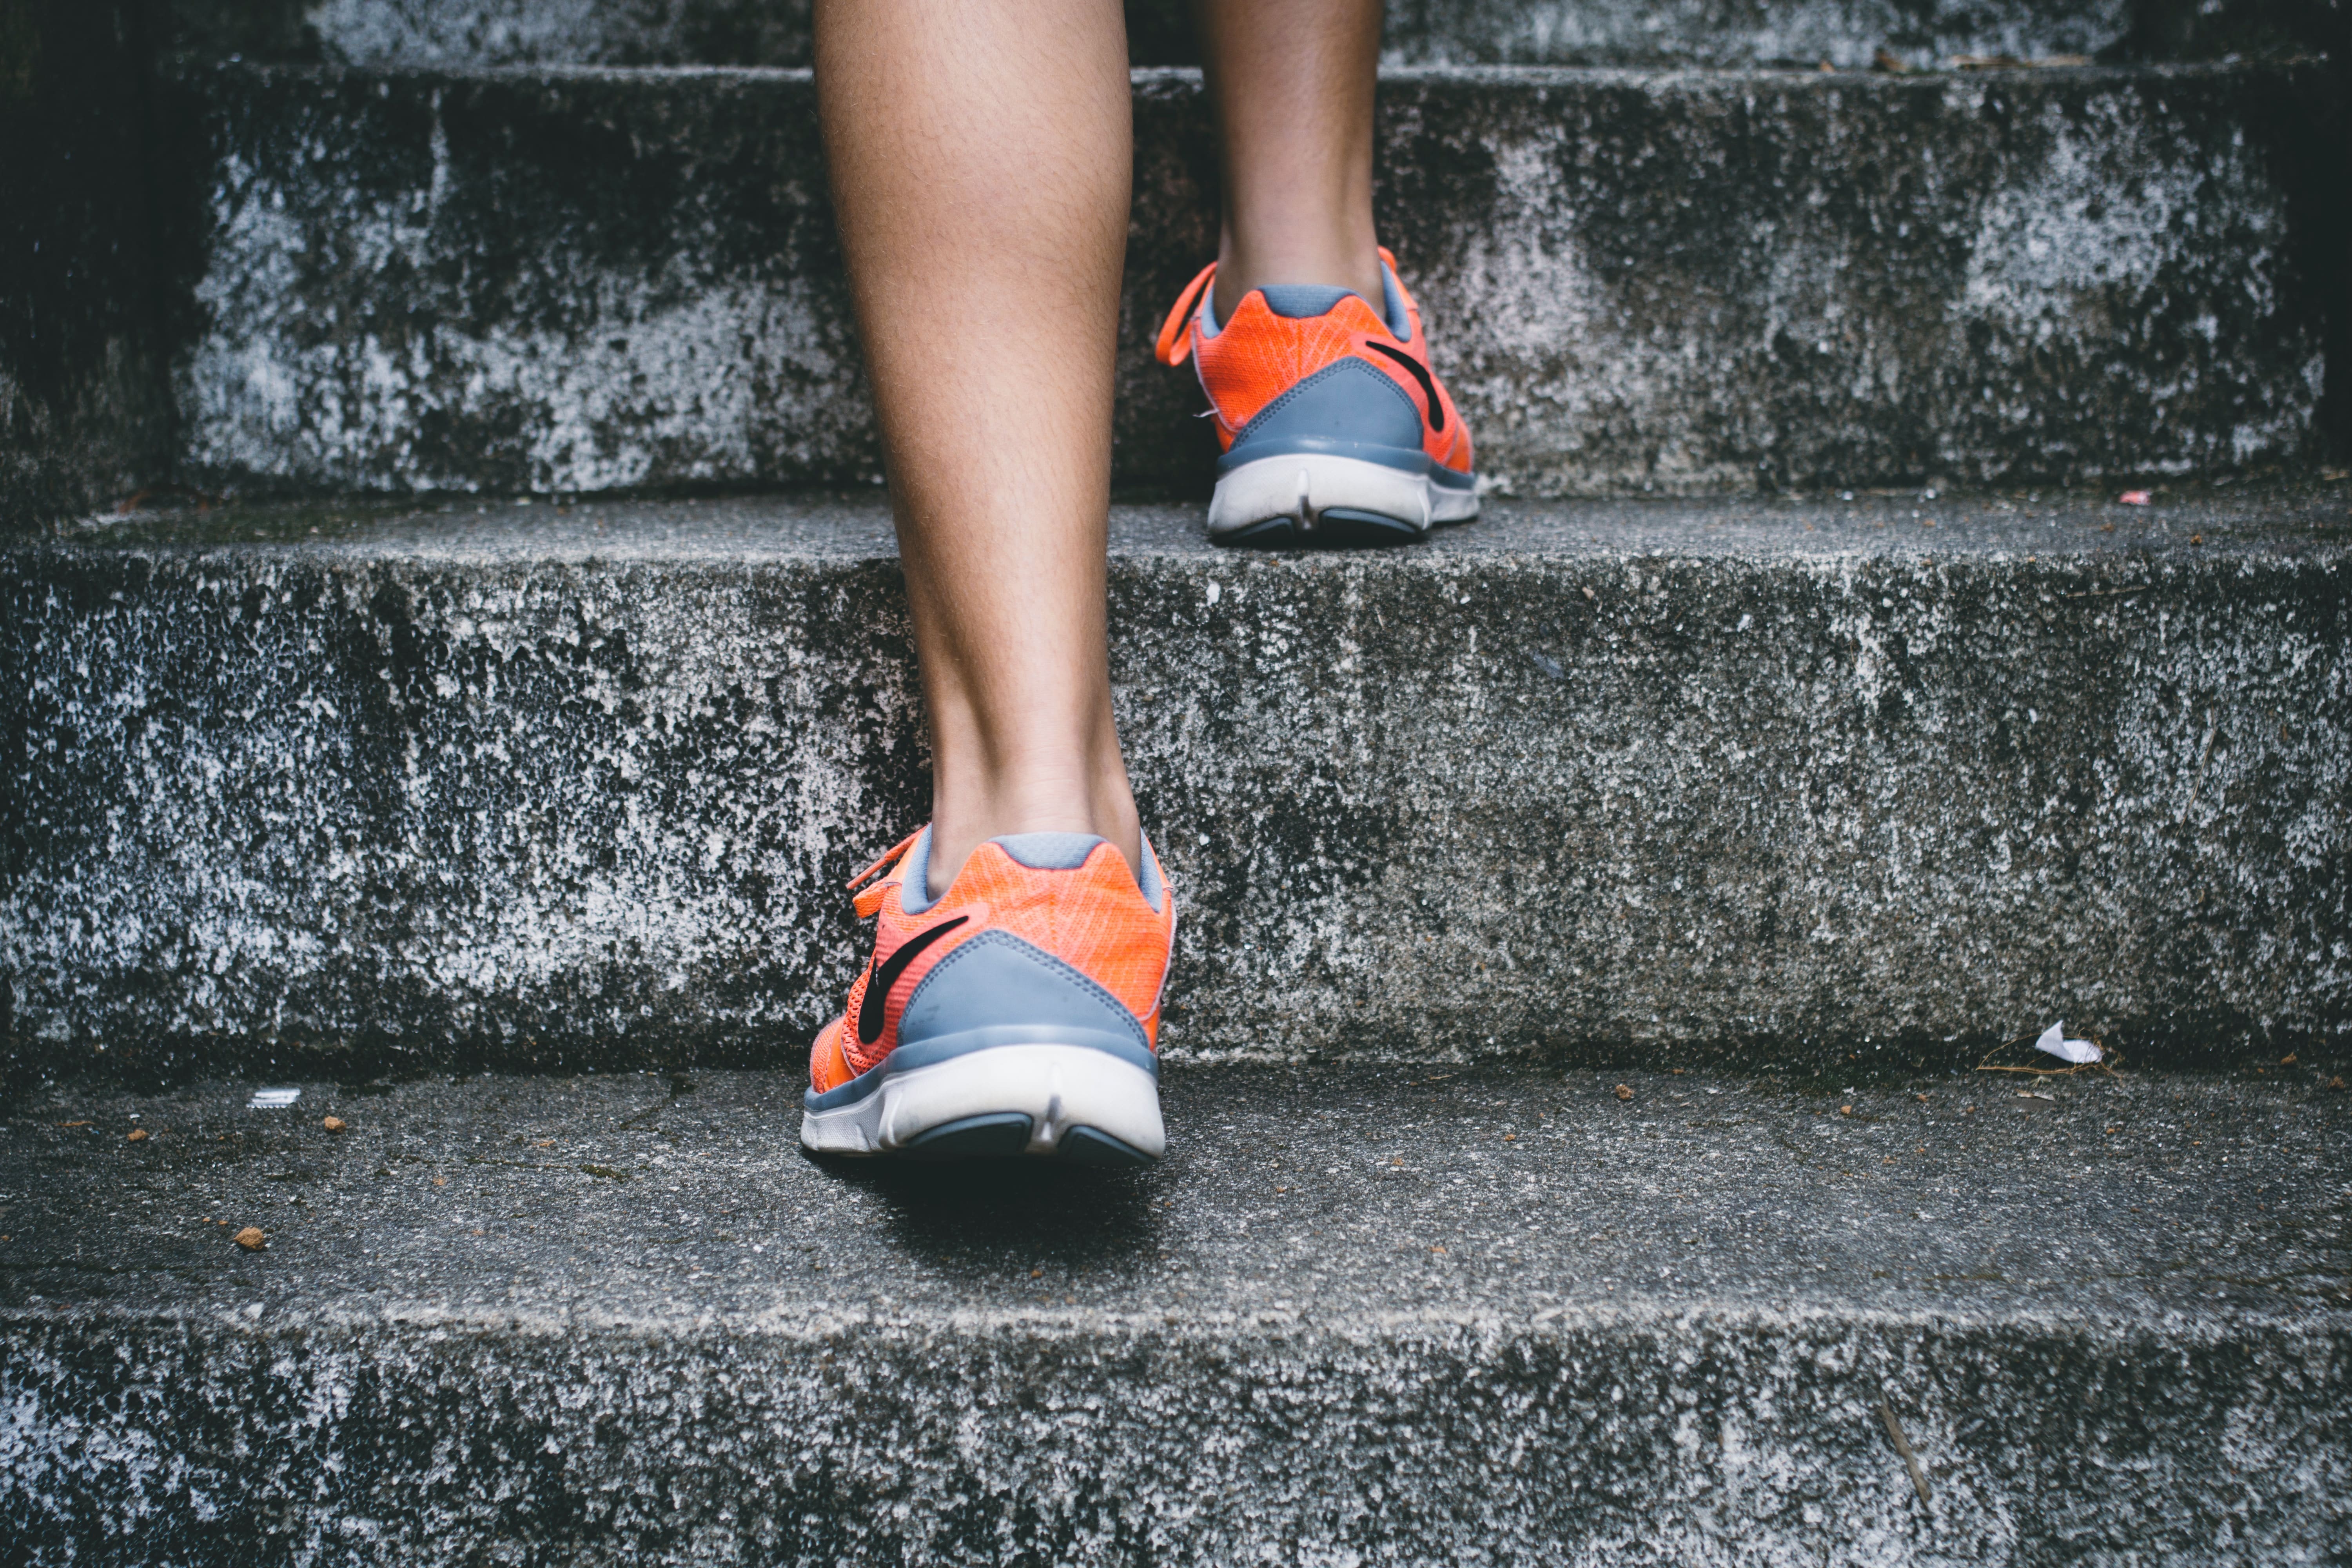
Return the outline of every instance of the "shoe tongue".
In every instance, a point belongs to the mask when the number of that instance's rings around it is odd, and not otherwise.
[[[1339,287],[1318,285],[1265,285],[1258,290],[1272,314],[1287,319],[1310,319],[1326,315],[1346,298],[1358,297],[1353,290]]]
[[[1095,847],[1108,841],[1095,835],[1067,832],[1036,832],[997,837],[992,840],[1018,863],[1032,869],[1074,869],[1083,866]]]

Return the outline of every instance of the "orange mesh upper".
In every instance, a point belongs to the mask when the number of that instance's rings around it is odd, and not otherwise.
[[[870,906],[878,915],[875,957],[853,984],[844,1015],[820,1034],[811,1055],[812,1083],[822,1093],[876,1066],[895,1048],[899,1017],[920,980],[941,958],[984,930],[1005,931],[1061,959],[1093,978],[1134,1014],[1154,1045],[1175,917],[1173,895],[1162,876],[1162,910],[1152,911],[1117,847],[1098,844],[1078,868],[1040,870],[1023,866],[993,841],[981,845],[943,897],[918,915],[906,914],[901,902],[910,840],[884,880],[860,895],[861,914]],[[960,916],[967,922],[926,949],[897,980],[885,1002],[884,1027],[871,1045],[858,1040],[854,1023],[877,970],[900,944],[922,930]]]
[[[1423,417],[1423,449],[1432,460],[1464,473],[1473,468],[1472,441],[1449,395],[1433,373],[1429,381],[1440,406],[1434,419],[1419,379],[1388,354],[1365,348],[1372,341],[1408,355],[1427,370],[1426,340],[1417,304],[1399,283],[1407,311],[1411,342],[1399,342],[1379,312],[1360,297],[1349,294],[1321,318],[1296,319],[1277,316],[1255,289],[1246,295],[1214,337],[1204,336],[1201,321],[1203,305],[1213,288],[1214,263],[1189,284],[1160,331],[1157,356],[1172,367],[1191,358],[1215,414],[1221,448],[1229,449],[1239,431],[1271,403],[1307,376],[1350,354],[1373,366],[1399,385]],[[1381,258],[1393,273],[1393,257],[1382,247]]]

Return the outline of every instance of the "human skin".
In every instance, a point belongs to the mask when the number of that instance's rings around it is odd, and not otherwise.
[[[1114,360],[1129,195],[1132,131],[1123,16],[1116,0],[818,0],[814,18],[816,83],[838,220],[882,442],[933,749],[932,889],[943,890],[978,844],[1002,834],[1072,830],[1107,837],[1137,865],[1140,829],[1112,717],[1107,656],[1106,563]],[[1218,310],[1262,283],[1333,283],[1381,298],[1370,213],[1371,110],[1381,15],[1378,0],[1202,0],[1196,11],[1224,154]]]

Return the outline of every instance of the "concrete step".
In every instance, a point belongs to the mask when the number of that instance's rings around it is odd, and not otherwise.
[[[204,1083],[150,1099],[68,1091],[18,1098],[0,1124],[0,1518],[16,1562],[604,1563],[1825,1564],[2328,1562],[2342,1545],[2352,1449],[2352,1111],[2309,1073],[2273,1066],[2270,1076],[1931,1079],[1835,1091],[1695,1074],[1446,1076],[1391,1069],[1171,1069],[1171,1158],[1151,1173],[823,1168],[795,1153],[797,1084],[763,1074],[308,1085],[290,1110],[247,1110],[247,1084]]]
[[[1478,1057],[1962,1065],[2060,1016],[2143,1060],[2210,1061],[2342,1046],[2352,1026],[2352,532],[2342,484],[2203,500],[1862,496],[1851,502],[1493,504],[1487,520],[1397,552],[1275,555],[1212,551],[1195,507],[1119,507],[1111,569],[1115,697],[1144,813],[1183,899],[1165,1044],[1174,1059]],[[97,521],[0,549],[0,741],[14,762],[0,924],[16,1074],[788,1061],[836,1008],[865,953],[841,881],[926,815],[926,762],[898,575],[881,501],[850,499],[444,508],[417,513],[257,510]]]
[[[1479,438],[1481,464],[1510,494],[1691,492],[1811,485],[2026,482],[2308,462],[2328,445],[2321,416],[2344,290],[2326,68],[2236,65],[1902,78],[1813,73],[1635,74],[1538,69],[1389,72],[1381,92],[1380,222],[1433,322],[1435,356]],[[182,76],[168,117],[182,160],[162,177],[178,220],[181,477],[210,490],[260,492],[578,492],[864,481],[877,467],[805,73],[696,70],[361,71],[232,66]],[[1160,317],[1212,250],[1212,140],[1194,74],[1139,72],[1137,202],[1123,307],[1118,472],[1128,485],[1202,489],[1214,449],[1192,379],[1150,359]]]
[[[2142,58],[2204,58],[2284,46],[2326,48],[2343,31],[2339,0],[2280,5],[2272,0],[1681,0],[1664,5],[1621,0],[1395,0],[1389,7],[1383,56],[1391,65],[1504,64],[1749,66],[1775,62],[1868,68],[1881,48],[1916,67],[1966,56],[2035,58],[2124,53]],[[174,27],[178,47],[202,53],[379,66],[460,68],[520,64],[806,66],[811,62],[808,0],[176,0]],[[1131,57],[1137,65],[1196,64],[1199,58],[1187,8],[1180,0],[1129,0],[1126,6]]]

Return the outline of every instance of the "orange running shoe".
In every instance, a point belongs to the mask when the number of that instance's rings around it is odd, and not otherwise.
[[[1140,886],[1116,846],[1088,834],[1035,833],[1001,837],[981,844],[942,896],[928,898],[930,833],[928,827],[895,847],[850,883],[860,917],[879,916],[874,960],[852,986],[845,1014],[820,1032],[813,1047],[801,1142],[811,1151],[851,1154],[897,1153],[940,1158],[1029,1154],[1097,1164],[1145,1164],[1161,1156],[1166,1143],[1157,1089],[1156,1030],[1175,925],[1172,894],[1148,842]]]
[[[1471,437],[1429,365],[1419,309],[1396,279],[1391,254],[1381,248],[1384,309],[1345,289],[1283,284],[1252,290],[1222,324],[1213,318],[1213,263],[1193,280],[1166,321],[1157,342],[1158,357],[1172,367],[1191,357],[1214,411],[1223,455],[1209,514],[1209,534],[1216,542],[1371,543],[1422,537],[1434,525],[1472,520],[1479,509]]]

